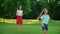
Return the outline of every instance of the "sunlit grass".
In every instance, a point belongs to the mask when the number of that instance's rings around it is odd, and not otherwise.
[[[36,19],[23,19],[23,24],[33,24],[40,23],[40,21]],[[16,19],[4,19],[5,21],[5,23],[11,23],[16,24]],[[3,18],[0,18],[0,22],[3,22]],[[60,21],[54,20],[56,21],[52,21],[55,22],[60,22]]]
[[[39,21],[35,19],[23,19],[23,24],[32,24],[39,23]],[[5,20],[5,23],[16,23],[16,19],[4,19]],[[3,22],[3,19],[2,18],[0,18],[0,22]]]

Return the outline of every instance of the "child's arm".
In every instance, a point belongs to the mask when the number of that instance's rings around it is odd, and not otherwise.
[[[44,27],[44,25],[41,21],[41,26]]]
[[[40,19],[39,18],[41,17],[44,10],[44,8],[37,18],[39,21]]]
[[[51,19],[50,22],[53,22],[55,20]]]
[[[17,13],[16,11],[16,15],[17,17]]]
[[[18,9],[17,7],[16,15],[17,17],[17,13]]]
[[[43,9],[41,13],[40,13],[38,18],[37,18],[40,22],[41,17],[43,13],[44,9]],[[41,26],[44,27],[44,25],[41,21]]]

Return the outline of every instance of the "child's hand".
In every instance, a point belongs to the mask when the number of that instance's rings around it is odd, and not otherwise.
[[[44,25],[41,26],[44,27]]]
[[[17,17],[17,14],[16,15]]]
[[[39,17],[36,19],[40,21],[41,20]]]
[[[55,20],[51,19],[50,20],[49,22],[53,22]]]
[[[37,21],[39,18],[38,16]]]
[[[55,20],[50,20],[52,22]]]
[[[42,27],[44,27],[44,24],[41,24]]]
[[[36,19],[39,20],[39,17]]]

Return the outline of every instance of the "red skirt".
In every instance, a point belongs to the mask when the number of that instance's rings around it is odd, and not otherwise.
[[[21,25],[22,25],[22,16],[17,16],[17,20],[16,24]]]

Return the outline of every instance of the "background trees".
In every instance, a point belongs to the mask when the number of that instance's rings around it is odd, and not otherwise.
[[[12,19],[16,18],[16,15],[15,14],[18,6],[21,5],[24,7],[22,8],[24,12],[24,14],[23,18],[26,19],[36,19],[43,8],[48,8],[49,12],[49,14],[52,16],[50,17],[57,20],[60,19],[60,1],[59,3],[60,0],[49,0],[49,4],[48,1],[48,0],[0,0],[0,4],[1,2],[0,7],[0,17],[3,18],[8,18]]]

